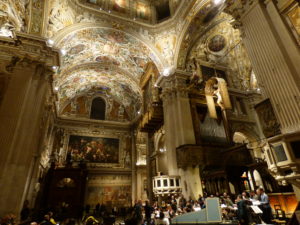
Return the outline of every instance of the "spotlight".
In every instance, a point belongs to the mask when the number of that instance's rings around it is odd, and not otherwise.
[[[213,1],[215,5],[217,5],[221,4],[224,0],[215,0]]]
[[[170,68],[165,68],[163,72],[164,77],[165,76],[169,76],[170,72]]]
[[[47,41],[48,45],[52,46],[54,43],[55,42],[51,39],[48,39]]]
[[[56,66],[52,66],[53,71],[56,71],[58,67]]]
[[[58,87],[54,87],[54,90],[57,91],[60,89]]]
[[[66,55],[66,50],[62,49],[60,51],[63,56]]]

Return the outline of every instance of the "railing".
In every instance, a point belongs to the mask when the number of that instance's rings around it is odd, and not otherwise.
[[[182,192],[181,184],[179,176],[172,176],[162,175],[164,176],[159,176],[153,177],[153,191],[156,197],[157,196],[161,196],[173,194],[178,194]]]

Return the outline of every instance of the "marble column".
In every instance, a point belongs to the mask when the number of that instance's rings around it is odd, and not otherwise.
[[[244,34],[243,40],[259,83],[263,84],[265,92],[270,99],[277,117],[281,126],[282,133],[286,133],[295,132],[300,130],[300,104],[299,100],[300,96],[300,70],[298,65],[300,60],[300,52],[292,41],[291,37],[275,7],[273,1],[266,1],[262,3],[256,0],[252,5],[247,8],[240,20],[242,24],[242,31]]]
[[[48,71],[44,65],[29,59],[25,57],[17,63],[12,73],[8,88],[3,100],[0,110],[0,116],[1,120],[0,127],[0,144],[1,148],[0,163],[0,181],[1,185],[0,200],[0,215],[8,213],[14,213],[18,216],[26,195],[30,178],[30,174],[34,166],[33,161],[37,154],[40,138],[40,130],[42,114],[46,92],[48,87],[47,82]]]
[[[183,189],[183,193],[186,198],[192,197],[193,198],[197,198],[199,194],[202,194],[202,188],[199,170],[199,167],[178,168],[176,150],[180,146],[190,144],[196,144],[190,102],[186,85],[186,81],[190,75],[182,71],[176,71],[174,74],[163,78],[161,83],[162,89],[162,95],[164,110],[164,122],[165,136],[166,154],[168,165],[168,175],[181,176],[181,185]]]

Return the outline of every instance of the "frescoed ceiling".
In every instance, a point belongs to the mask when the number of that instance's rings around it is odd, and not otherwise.
[[[78,0],[73,2],[68,0],[51,0],[49,4],[46,37],[53,41],[53,46],[61,50],[61,65],[54,77],[54,86],[59,98],[59,111],[71,100],[84,93],[102,92],[126,107],[134,106],[132,116],[140,109],[142,96],[141,91],[138,85],[147,65],[153,61],[161,75],[167,69],[172,68],[187,69],[185,67],[192,56],[198,58],[205,53],[200,51],[197,47],[202,46],[207,42],[199,42],[199,38],[210,35],[217,25],[228,19],[222,18],[221,13],[225,6],[225,0],[193,0],[188,4],[193,5],[191,10],[180,17],[176,23],[164,27],[148,28],[143,24],[135,25],[136,21],[132,23],[112,16],[113,12],[107,14],[108,10],[112,10],[113,4],[107,5],[105,10],[106,17],[101,17],[101,13],[82,7],[74,7],[84,1]],[[103,5],[105,1],[85,1],[90,4]],[[245,70],[246,75],[252,69],[248,66],[241,65]],[[131,1],[111,1],[116,4],[127,3]],[[217,35],[213,40],[217,42],[224,36]],[[172,0],[173,3],[178,5],[180,1]],[[241,53],[239,57],[244,57],[243,51],[237,51]],[[159,1],[148,1],[152,4]],[[225,58],[232,61],[233,57]],[[233,64],[234,68],[240,66]]]
[[[122,104],[126,107],[128,107],[132,104],[141,104],[141,96],[140,89],[136,82],[133,81],[119,72],[108,69],[108,68],[95,67],[93,68],[81,68],[71,73],[63,79],[57,81],[56,84],[59,88],[58,93],[61,105],[65,105],[66,102],[78,95],[89,92],[93,90],[99,94],[104,94],[112,97],[118,102]]]
[[[109,28],[92,27],[90,28],[84,28],[70,33],[60,40],[56,45],[62,52],[62,64],[58,71],[54,77],[54,85],[57,89],[60,109],[71,99],[84,93],[91,93],[91,90],[103,92],[121,104],[126,108],[131,107],[133,111],[137,112],[141,106],[141,91],[139,85],[139,80],[149,62],[154,62],[160,70],[163,66],[154,52],[141,41],[131,35],[121,31]]]
[[[71,68],[74,65],[82,64],[90,62],[97,62],[115,65],[127,71],[138,78],[140,77],[144,70],[144,66],[149,62],[152,61],[160,67],[158,58],[150,50],[145,44],[128,34],[117,30],[106,28],[90,28],[86,29],[83,29],[68,35],[58,44],[58,47],[66,52],[62,59],[63,65],[62,70],[66,70]]]

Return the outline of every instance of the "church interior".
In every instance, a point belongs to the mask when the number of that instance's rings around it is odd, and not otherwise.
[[[207,212],[212,211],[213,199],[231,198],[233,203],[232,210],[239,210],[239,202],[246,202],[246,194],[260,192],[257,202],[262,201],[262,195],[268,196],[268,202],[264,204],[271,208],[273,224],[300,224],[300,0],[0,0],[0,212],[1,224],[37,224],[38,213],[54,212],[54,220],[66,225],[60,218],[80,218],[93,214],[94,224],[101,224],[98,211],[112,212],[118,218],[132,208],[144,211],[145,203],[178,207],[185,201],[202,206],[207,203]],[[223,202],[220,207],[223,223],[225,219],[223,211],[228,206]],[[240,224],[251,224],[246,222],[241,218]],[[145,218],[136,224],[144,224]]]

